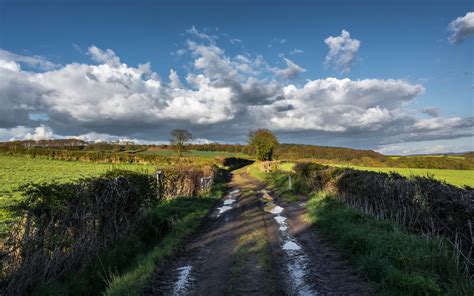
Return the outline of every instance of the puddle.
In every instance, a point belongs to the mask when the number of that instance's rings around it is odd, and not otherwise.
[[[224,200],[224,206],[228,205],[232,205],[235,201],[234,199],[226,199],[228,200]]]
[[[187,287],[187,283],[189,282],[189,277],[192,267],[193,266],[187,265],[185,266],[180,267],[176,270],[179,272],[178,278],[174,286],[173,295],[183,295]]]
[[[301,250],[301,247],[296,243],[292,241],[289,241],[285,242],[282,248],[284,249],[282,250],[288,250],[286,251],[295,250]]]
[[[217,208],[218,211],[217,216],[218,217],[219,217],[224,213],[232,209],[232,206],[236,201],[235,197],[240,193],[240,189],[236,189],[231,191],[225,196],[225,199],[223,200],[223,204],[222,206]]]
[[[234,190],[228,193],[231,195],[234,195],[240,192],[240,189],[235,189],[237,190]]]
[[[273,204],[273,202],[268,202],[266,206],[264,208],[265,211],[270,213],[273,214],[280,214],[282,213],[284,209],[281,207]]]
[[[288,227],[286,222],[287,218],[279,215],[275,217],[274,216],[275,221],[280,225],[279,230],[281,231],[285,231],[289,228]]]
[[[311,272],[311,262],[308,256],[304,252],[296,240],[288,231],[287,217],[281,215],[284,210],[285,209],[273,203],[273,199],[266,190],[262,190],[263,195],[262,199],[265,203],[264,210],[275,215],[274,219],[279,226],[280,240],[282,249],[285,253],[287,273],[286,277],[288,289],[287,293],[293,295],[302,295],[306,296],[313,295],[317,295],[316,291],[313,290],[311,286],[306,283],[306,279],[310,278]]]
[[[225,212],[232,209],[232,207],[230,206],[225,205],[221,207],[218,207],[217,210],[219,211],[217,217],[218,217],[224,213]]]

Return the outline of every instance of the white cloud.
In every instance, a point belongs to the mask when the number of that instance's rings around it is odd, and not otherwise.
[[[304,51],[300,49],[294,48],[294,49],[290,51],[290,55],[295,55],[302,54]]]
[[[216,41],[217,37],[218,36],[212,36],[200,31],[193,25],[190,29],[186,30],[186,32],[195,38],[208,41],[208,42],[212,44]]]
[[[59,67],[60,66],[49,61],[42,57],[38,56],[29,56],[17,54],[0,48],[0,59],[4,64],[10,63],[10,67],[14,63],[19,69],[19,62],[33,67],[36,67],[42,70],[51,70]]]
[[[341,71],[346,73],[350,72],[353,62],[356,56],[360,46],[360,41],[356,39],[351,39],[348,31],[342,29],[341,35],[336,37],[332,36],[325,39],[325,44],[329,47],[329,51],[325,59],[325,64],[329,65],[338,71]]]
[[[180,81],[180,79],[177,73],[174,69],[170,69],[169,77],[170,83],[170,87],[175,89],[177,88],[181,88],[183,87]]]
[[[329,78],[309,81],[302,87],[291,85],[286,86],[283,90],[285,98],[268,105],[252,107],[252,111],[256,117],[263,118],[262,123],[267,126],[287,130],[316,130],[330,132],[344,132],[352,129],[379,130],[385,125],[398,120],[401,116],[400,108],[405,104],[424,92],[424,88],[420,85],[413,85],[401,80],[378,80],[374,79],[357,80]]]
[[[287,79],[292,79],[296,78],[299,74],[304,72],[307,70],[302,67],[296,64],[290,60],[286,58],[284,58],[287,68],[281,69],[275,69],[273,70],[274,74],[280,77]]]
[[[164,82],[148,63],[136,66],[126,65],[111,48],[104,50],[90,45],[88,53],[96,63],[72,63],[50,70],[35,72],[22,69],[22,62],[10,59],[0,59],[0,139],[8,139],[16,137],[83,136],[89,139],[140,139],[144,141],[167,140],[169,131],[174,128],[187,128],[198,138],[206,138],[211,133],[216,140],[228,142],[243,141],[249,129],[262,126],[284,133],[289,131],[303,139],[319,135],[329,141],[336,134],[350,144],[353,137],[364,138],[368,145],[396,143],[403,141],[417,141],[425,139],[455,138],[471,133],[474,122],[472,118],[447,118],[439,116],[426,119],[417,118],[424,111],[409,109],[407,104],[424,92],[423,86],[405,81],[373,79],[356,80],[332,78],[309,80],[304,84],[289,84],[285,79],[294,78],[306,69],[285,58],[286,68],[279,69],[271,65],[261,56],[244,52],[231,56],[214,42],[208,42],[207,34],[192,28],[185,53],[191,58],[190,66],[181,78],[173,68]],[[33,120],[31,114],[44,114],[44,121]],[[12,53],[6,53],[6,57],[18,57]]]
[[[32,128],[23,126],[19,126],[14,128],[6,129],[0,128],[0,139],[13,141],[14,140],[43,140],[47,139],[58,138],[59,136],[54,134],[50,127],[42,125],[35,128]]]
[[[464,40],[469,36],[474,34],[474,12],[468,12],[465,16],[459,17],[452,21],[448,26],[448,30],[452,32],[449,38],[450,42],[455,44],[460,43]]]
[[[92,59],[99,63],[104,63],[112,67],[119,67],[120,65],[120,60],[113,50],[109,49],[103,50],[93,45],[88,48],[88,53],[91,55]]]
[[[474,140],[472,137],[463,137],[465,138],[443,140],[429,141],[409,142],[386,145],[381,145],[377,147],[376,151],[388,155],[403,155],[426,154],[437,154],[454,152],[455,153],[472,151],[474,147],[472,144]]]

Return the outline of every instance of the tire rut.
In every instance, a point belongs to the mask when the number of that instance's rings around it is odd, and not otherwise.
[[[334,250],[327,246],[320,237],[302,218],[305,213],[305,207],[301,204],[286,204],[268,191],[265,185],[243,171],[233,174],[230,191],[220,203],[219,207],[208,217],[203,226],[178,254],[157,268],[151,286],[144,291],[144,295],[333,295],[371,295],[369,287],[347,265]],[[268,197],[272,198],[273,207],[278,210],[272,212],[268,207],[269,203]],[[276,206],[284,206],[284,213],[277,213],[282,210]]]

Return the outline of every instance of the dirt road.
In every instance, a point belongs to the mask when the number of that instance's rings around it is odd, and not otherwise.
[[[151,286],[143,292],[147,295],[369,295],[369,288],[339,256],[304,219],[305,209],[305,201],[287,204],[277,198],[260,182],[246,173],[245,169],[237,171],[233,174],[229,192],[195,235],[178,255],[158,267]]]

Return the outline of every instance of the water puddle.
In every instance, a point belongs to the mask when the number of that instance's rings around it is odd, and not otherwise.
[[[225,199],[223,204],[226,205],[231,205],[237,200],[231,199],[227,199],[226,201]]]
[[[218,213],[217,217],[218,217],[224,213],[225,212],[232,209],[232,207],[231,206],[227,206],[225,205],[221,207],[216,208],[218,209]]]
[[[186,291],[186,289],[190,280],[190,274],[192,267],[193,266],[187,265],[177,268],[178,273],[178,278],[174,286],[173,295],[184,295]]]
[[[176,280],[174,283],[172,295],[184,295],[189,294],[187,290],[191,284],[192,278],[191,274],[192,266],[190,265],[185,265],[177,268],[176,271],[177,275]],[[240,189],[236,189],[228,193],[224,198],[222,206],[217,208],[218,214],[217,212],[217,217],[221,216],[224,213],[232,209],[232,205],[236,202],[236,199],[240,193]]]
[[[240,193],[240,189],[235,189],[237,190],[230,191],[224,198],[223,204],[222,206],[217,208],[218,214],[217,212],[217,217],[219,217],[224,213],[232,209],[233,208],[232,205],[233,204],[236,202],[236,198],[239,194]]]
[[[301,250],[301,247],[296,243],[292,241],[286,241],[283,246],[283,250],[288,251],[292,251]]]
[[[282,250],[285,252],[287,261],[286,266],[288,273],[287,280],[289,289],[288,294],[295,295],[305,295],[303,296],[317,295],[316,291],[313,290],[310,285],[307,284],[306,280],[311,274],[310,261],[309,257],[305,254],[301,247],[296,240],[288,231],[287,218],[282,215],[284,209],[273,202],[273,199],[266,190],[262,190],[262,199],[265,203],[264,210],[274,215],[274,219],[279,226],[280,240]]]

